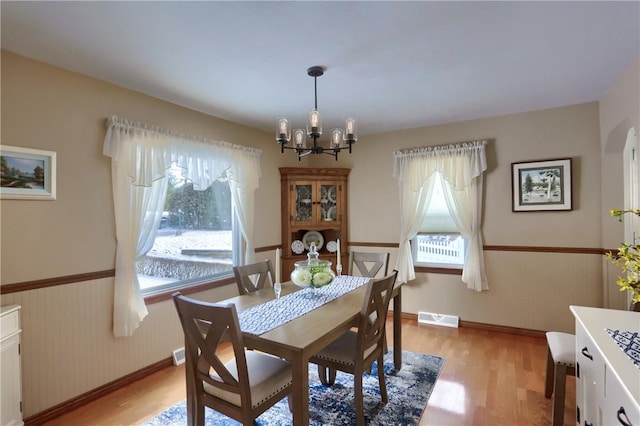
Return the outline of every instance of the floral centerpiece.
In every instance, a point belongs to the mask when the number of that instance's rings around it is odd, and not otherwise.
[[[334,272],[331,269],[331,261],[319,261],[315,242],[312,242],[310,248],[307,261],[299,261],[295,263],[295,268],[291,275],[291,280],[297,285],[301,287],[321,287],[329,284],[334,280],[335,276]]]
[[[620,287],[620,291],[629,291],[632,296],[632,303],[636,307],[640,305],[640,245],[634,244],[622,243],[618,250],[617,254],[610,252],[606,253],[607,258],[622,269],[624,276],[619,276],[616,282]],[[625,214],[634,214],[640,217],[640,209],[627,209],[625,210],[610,210],[610,215],[615,217],[621,222]]]

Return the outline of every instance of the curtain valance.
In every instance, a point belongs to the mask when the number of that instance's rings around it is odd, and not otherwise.
[[[105,139],[103,153],[114,161],[126,164],[126,173],[130,177],[132,185],[149,187],[154,181],[164,178],[167,169],[174,163],[183,170],[183,176],[192,182],[195,190],[205,190],[218,178],[240,160],[245,164],[249,163],[253,171],[252,176],[256,181],[248,184],[257,188],[257,181],[260,177],[260,158],[262,150],[232,143],[187,135],[164,129],[158,126],[139,123],[113,116],[107,122],[107,133]],[[236,175],[241,172],[237,169],[233,171]]]
[[[427,179],[435,172],[441,172],[446,180],[457,190],[468,187],[474,179],[481,175],[487,169],[485,150],[486,140],[428,147],[410,148],[394,152],[394,175],[412,191],[420,190]]]

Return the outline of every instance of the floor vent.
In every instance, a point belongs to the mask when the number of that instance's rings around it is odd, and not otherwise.
[[[181,348],[173,351],[173,364],[177,366],[183,364],[185,361],[185,348],[183,347]]]
[[[458,328],[459,320],[458,316],[438,314],[437,313],[419,312],[418,315],[418,322],[421,323],[430,324],[449,327]]]

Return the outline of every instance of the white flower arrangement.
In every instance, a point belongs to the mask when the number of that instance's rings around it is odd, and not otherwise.
[[[321,262],[314,265],[296,265],[296,269],[291,274],[291,280],[297,285],[301,287],[321,287],[330,284],[334,278],[334,274],[330,267],[330,262]]]

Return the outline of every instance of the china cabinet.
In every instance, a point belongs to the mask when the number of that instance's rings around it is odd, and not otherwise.
[[[289,167],[280,169],[281,179],[282,241],[282,280],[287,280],[297,261],[307,259],[306,255],[312,242],[316,243],[321,260],[327,260],[333,263],[332,268],[334,271],[337,261],[337,239],[341,240],[340,252],[343,268],[347,266],[348,256],[347,248],[348,236],[348,218],[347,197],[349,168],[307,168]]]
[[[20,322],[20,311],[21,307],[17,305],[0,306],[0,351],[1,381],[0,398],[1,402],[0,415],[0,426],[10,426],[23,425],[22,414],[21,381],[20,338],[21,331]]]

